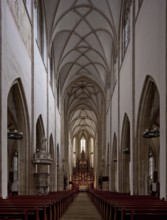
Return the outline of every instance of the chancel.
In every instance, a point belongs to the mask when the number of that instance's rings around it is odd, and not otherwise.
[[[167,0],[35,0],[1,0],[0,5],[0,162],[0,219],[34,219],[38,220],[73,219],[103,219],[108,220],[147,219],[162,220],[167,219],[167,61]]]

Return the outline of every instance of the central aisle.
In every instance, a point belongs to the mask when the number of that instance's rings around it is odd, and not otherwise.
[[[88,196],[86,192],[80,192],[71,204],[62,217],[61,220],[102,220],[102,218],[95,206]]]

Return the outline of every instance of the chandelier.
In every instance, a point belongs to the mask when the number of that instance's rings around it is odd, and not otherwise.
[[[23,137],[23,132],[18,132],[16,129],[12,131],[8,130],[7,133],[8,139],[15,140],[21,140]]]
[[[160,133],[159,128],[155,128],[151,130],[146,129],[143,133],[143,137],[146,138],[155,138],[160,136]]]

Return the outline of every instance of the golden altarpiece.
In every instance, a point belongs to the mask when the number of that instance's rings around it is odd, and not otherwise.
[[[76,167],[73,167],[72,184],[72,188],[79,188],[81,190],[85,190],[89,188],[93,188],[94,180],[94,174],[93,167],[92,167],[90,162],[90,158],[87,157],[85,152],[82,148],[82,151],[80,157],[76,159]]]

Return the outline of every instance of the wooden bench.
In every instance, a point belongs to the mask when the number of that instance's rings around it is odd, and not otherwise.
[[[4,199],[0,198],[0,219],[17,219],[30,220],[28,219],[35,220],[58,220],[68,206],[73,200],[74,196],[76,195],[76,191],[67,191],[63,192],[56,192],[43,196],[34,196],[28,195],[10,196],[6,199]]]
[[[164,210],[164,212],[157,210],[141,210],[136,212],[136,210],[133,211],[129,212],[126,212],[124,216],[124,217],[121,218],[121,220],[166,220],[167,218],[167,210]]]
[[[104,220],[138,220],[153,219],[157,220],[159,215],[159,219],[163,219],[161,220],[167,219],[167,202],[154,197],[146,196],[138,196],[140,195],[132,196],[125,194],[108,192],[94,191],[93,190],[89,192],[92,199],[93,200],[100,211],[102,215]]]
[[[42,204],[33,203],[33,200],[32,203],[27,202],[23,201],[25,203],[12,202],[12,204],[9,200],[6,204],[6,202],[4,203],[0,202],[0,216],[7,216],[5,217],[11,216],[15,217],[17,211],[17,215],[19,215],[19,212],[21,216],[23,216],[22,220],[23,219],[27,220],[28,219],[32,219],[39,220],[40,218],[40,216],[44,216],[43,220],[47,220],[46,207],[46,205]],[[31,218],[28,217],[31,215]],[[5,211],[7,212],[4,212]]]

